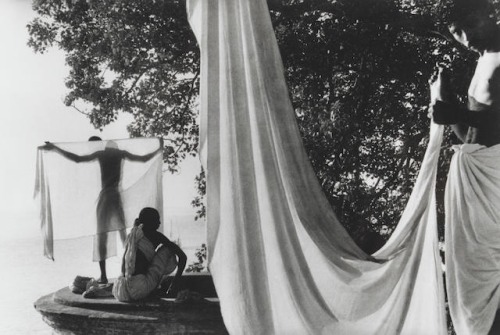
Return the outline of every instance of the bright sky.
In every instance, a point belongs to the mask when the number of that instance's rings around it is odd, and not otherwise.
[[[42,55],[34,53],[27,45],[28,36],[26,25],[34,16],[30,0],[0,0],[0,41],[2,48],[0,55],[0,151],[2,158],[0,165],[0,213],[4,230],[0,239],[39,235],[38,208],[32,197],[35,177],[36,147],[49,140],[53,142],[72,141],[82,141],[93,135],[97,135],[105,139],[129,137],[125,127],[130,119],[126,114],[101,133],[93,128],[84,116],[73,109],[64,105],[63,100],[67,89],[64,84],[64,79],[68,73],[68,69],[65,65],[63,53],[58,50],[52,50]],[[190,203],[195,194],[193,176],[200,170],[197,160],[193,159],[182,166],[181,174],[173,177],[167,173],[164,177],[165,200],[167,212],[193,212]]]

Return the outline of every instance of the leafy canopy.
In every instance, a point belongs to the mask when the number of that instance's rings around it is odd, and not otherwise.
[[[445,29],[437,24],[442,6],[437,6],[436,1],[386,0],[339,0],[277,1],[271,3],[271,14],[284,63],[289,90],[304,143],[315,171],[328,198],[342,222],[358,242],[363,243],[364,237],[372,231],[387,236],[397,223],[415,180],[426,145],[429,122],[427,117],[428,93],[428,80],[438,63],[445,63],[453,72],[455,89],[463,99],[473,66],[474,57],[444,37]],[[86,114],[93,125],[99,129],[116,120],[118,113],[131,113],[134,119],[128,128],[131,136],[161,136],[168,142],[164,157],[170,170],[175,171],[180,161],[187,155],[194,155],[198,142],[197,108],[199,63],[199,52],[186,18],[184,1],[176,0],[36,0],[33,7],[38,15],[28,26],[30,35],[29,44],[35,52],[45,52],[48,48],[57,47],[64,51],[70,71],[66,81],[68,92],[64,103]],[[443,188],[448,154],[440,166],[439,187]],[[200,207],[199,215],[204,216],[203,202],[198,197],[193,203]],[[204,191],[204,181],[202,177],[197,179],[199,190]]]
[[[197,146],[198,128],[195,121],[197,115],[193,105],[198,94],[199,55],[197,46],[186,20],[184,1],[107,1],[52,1],[38,0],[33,7],[38,15],[28,26],[30,37],[28,44],[37,52],[43,53],[50,47],[57,46],[66,53],[66,62],[71,70],[65,82],[69,90],[64,103],[86,114],[93,125],[100,129],[117,119],[118,113],[123,112],[133,114],[134,122],[127,127],[132,136],[163,136],[168,149],[164,156],[171,170],[175,170],[179,161],[188,154],[193,155]],[[90,107],[80,108],[83,101]]]

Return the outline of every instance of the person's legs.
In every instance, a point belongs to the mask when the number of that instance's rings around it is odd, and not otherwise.
[[[105,259],[107,258],[107,252],[108,234],[106,233],[96,234],[96,236],[94,248],[97,249],[97,255],[93,256],[99,260],[100,276],[98,279],[98,283],[108,283],[108,280],[106,270],[106,263]]]
[[[145,298],[153,292],[159,286],[164,274],[168,274],[174,271],[177,265],[177,260],[175,254],[165,247],[163,245],[156,253],[152,260],[146,274],[135,275],[128,279],[127,291],[131,300],[137,300]]]
[[[100,261],[99,262],[100,272],[100,276],[98,280],[98,283],[104,283],[102,284],[108,283],[108,281],[106,271],[106,261],[104,260]]]
[[[167,275],[174,271],[177,265],[177,260],[175,254],[166,247],[165,246],[161,246],[156,253],[150,265],[146,274],[146,279],[154,289],[158,287],[164,275]]]
[[[112,204],[109,200],[104,201],[110,197],[101,196],[98,204],[97,215],[97,233],[94,237],[94,261],[99,261],[100,275],[98,279],[98,283],[108,283],[108,280],[106,270],[106,259],[109,257],[115,256],[117,252],[116,235],[117,234],[115,230],[109,230],[116,226],[116,221],[121,222],[120,215],[113,210],[109,210],[109,205]],[[126,237],[125,225],[121,223],[120,227],[123,227],[123,230],[119,230],[120,237],[124,245]],[[107,193],[101,192],[102,195]]]

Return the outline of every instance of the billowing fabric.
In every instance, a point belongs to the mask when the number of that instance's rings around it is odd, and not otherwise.
[[[434,188],[437,163],[442,136],[442,126],[432,125],[428,148],[413,192],[397,228],[386,245],[373,256],[365,254],[351,239],[334,214],[323,193],[303,147],[283,75],[283,68],[265,0],[188,0],[188,15],[201,49],[201,107],[200,153],[207,175],[208,262],[218,294],[225,325],[232,334],[446,334],[445,310],[440,258],[438,254]]]
[[[94,235],[94,261],[100,260],[116,255],[116,234],[126,235],[124,229],[132,226],[141,209],[145,207],[153,207],[162,212],[162,156],[159,152],[146,161],[140,160],[159,148],[159,140],[142,138],[110,141],[93,141],[65,143],[55,143],[58,147],[81,158],[69,159],[56,150],[45,150],[43,146],[38,149],[35,194],[39,199],[41,224],[44,241],[44,255],[53,259],[53,239],[65,239]]]
[[[455,151],[449,171],[445,199],[445,228],[446,278],[450,311],[457,334],[487,334],[491,327],[500,302],[500,165],[500,145],[489,147],[476,144],[465,144],[454,147]]]
[[[177,265],[177,260],[175,254],[165,246],[160,247],[157,252],[152,244],[144,235],[141,226],[133,228],[127,238],[123,259],[125,274],[118,277],[114,284],[112,292],[115,298],[120,301],[133,301],[145,298],[158,287],[163,276],[168,274],[174,271]],[[135,271],[136,251],[139,250],[144,254],[150,265],[146,274],[133,275]]]

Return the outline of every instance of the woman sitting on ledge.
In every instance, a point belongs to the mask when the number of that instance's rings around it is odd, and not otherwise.
[[[174,283],[183,273],[186,263],[186,255],[178,246],[157,230],[160,224],[160,217],[158,211],[153,208],[146,207],[142,209],[126,241],[125,250],[122,263],[122,273],[113,285],[113,294],[116,299],[120,301],[133,301],[145,298],[158,288],[164,275],[167,275],[172,272],[177,268],[176,274],[166,293],[172,289]]]

